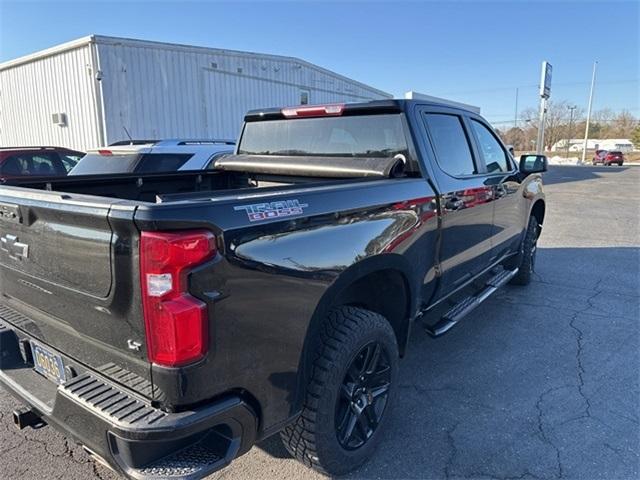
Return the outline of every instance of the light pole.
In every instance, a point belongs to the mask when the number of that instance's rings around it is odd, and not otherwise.
[[[570,120],[569,125],[567,142],[566,151],[566,158],[569,158],[569,152],[570,142],[572,135],[572,127],[574,110],[578,107],[574,106],[569,106],[567,107],[570,111]]]
[[[593,67],[592,78],[589,99],[587,117],[586,122],[584,142],[583,145],[582,158],[581,162],[584,164],[586,159],[586,155],[588,140],[590,121],[595,82],[596,75],[597,61],[595,61]]]
[[[537,138],[536,145],[536,153],[540,155],[544,153],[544,141],[545,121],[547,110],[547,98],[542,96],[541,96],[540,100],[539,117]]]
[[[540,95],[540,102],[539,123],[536,147],[537,154],[542,154],[544,150],[544,139],[545,121],[547,110],[547,102],[550,96],[551,88],[552,66],[549,62],[545,61],[542,64],[539,95]]]

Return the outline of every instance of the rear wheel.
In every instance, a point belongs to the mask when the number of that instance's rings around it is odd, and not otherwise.
[[[281,436],[285,446],[292,455],[306,465],[327,475],[342,475],[359,467],[371,456],[384,428],[395,391],[399,354],[394,332],[387,320],[380,315],[364,309],[352,307],[341,307],[332,310],[323,324],[301,414],[295,423],[282,431]]]
[[[520,263],[518,272],[509,283],[516,285],[527,285],[530,283],[532,275],[534,271],[537,251],[537,242],[539,234],[539,227],[538,220],[532,215],[529,220],[528,226],[522,246],[521,263]]]

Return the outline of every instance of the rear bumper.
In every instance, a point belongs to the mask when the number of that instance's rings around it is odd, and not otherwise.
[[[80,443],[101,461],[130,478],[141,479],[151,478],[192,479],[201,478],[229,464],[233,459],[249,450],[255,441],[257,428],[257,418],[252,409],[238,396],[226,396],[200,408],[177,413],[170,413],[157,409],[141,398],[93,372],[83,372],[59,386],[34,371],[25,348],[30,338],[0,319],[0,384],[32,409],[45,421]]]

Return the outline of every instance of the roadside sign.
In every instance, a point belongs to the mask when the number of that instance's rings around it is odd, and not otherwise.
[[[545,60],[542,64],[541,78],[540,83],[540,96],[546,99],[550,97],[551,86],[552,74],[552,65]]]

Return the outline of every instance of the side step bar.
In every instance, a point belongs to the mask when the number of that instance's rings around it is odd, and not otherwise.
[[[425,329],[430,336],[435,337],[441,336],[448,331],[467,315],[471,312],[517,274],[518,270],[517,268],[513,270],[503,270],[487,281],[483,290],[476,294],[465,298],[456,304],[433,325],[425,325]]]

